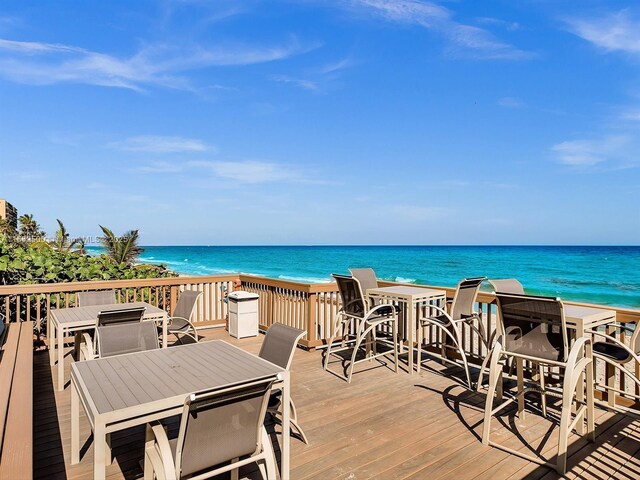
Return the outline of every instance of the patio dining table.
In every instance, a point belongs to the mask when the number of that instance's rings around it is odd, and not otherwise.
[[[58,374],[57,379],[57,389],[60,391],[64,390],[65,381],[64,374],[64,335],[72,332],[76,333],[76,348],[79,341],[78,337],[81,332],[95,329],[99,312],[129,308],[145,307],[144,320],[162,321],[162,347],[167,348],[167,329],[168,315],[165,310],[144,302],[134,302],[105,305],[97,305],[56,309],[51,310],[47,327],[50,362],[52,367],[57,363]]]
[[[446,303],[446,290],[441,290],[415,286],[397,285],[392,286],[382,287],[366,290],[366,294],[373,302],[390,303],[399,303],[404,305],[404,322],[401,326],[407,341],[409,351],[408,360],[408,368],[409,374],[414,374],[414,359],[413,350],[415,342],[415,334],[417,326],[417,312],[419,308],[433,306],[444,307]]]
[[[187,396],[191,393],[213,388],[224,388],[249,382],[271,379],[282,389],[282,430],[282,439],[280,479],[289,480],[290,430],[290,376],[289,371],[221,340],[210,341],[72,363],[71,369],[71,465],[80,462],[80,404],[84,409],[93,433],[94,450],[93,479],[104,480],[106,466],[111,460],[111,453],[107,438],[110,433],[180,414]]]

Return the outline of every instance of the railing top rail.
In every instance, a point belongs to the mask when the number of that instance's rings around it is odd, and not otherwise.
[[[169,286],[204,283],[215,282],[234,281],[239,279],[238,274],[229,274],[227,275],[197,276],[188,276],[136,279],[95,281],[31,284],[6,285],[0,286],[0,295],[34,294],[43,293],[54,293],[73,292],[85,290],[113,289],[122,288],[160,286]]]

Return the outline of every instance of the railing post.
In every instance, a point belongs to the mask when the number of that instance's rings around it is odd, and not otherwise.
[[[170,310],[169,315],[173,315],[177,302],[178,294],[178,287],[176,286],[171,286],[170,289]]]
[[[315,348],[315,344],[317,339],[317,293],[309,293],[307,308],[308,306],[307,319],[307,338],[310,348]]]

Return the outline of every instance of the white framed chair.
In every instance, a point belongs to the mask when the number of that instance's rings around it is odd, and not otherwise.
[[[111,305],[117,303],[115,290],[104,290],[100,291],[95,291],[77,292],[77,298],[78,306],[81,307],[101,305]]]
[[[181,344],[184,336],[189,337],[197,343],[199,340],[196,329],[192,322],[192,318],[195,311],[197,303],[203,296],[203,292],[192,290],[185,290],[180,293],[179,298],[173,313],[168,320],[167,334],[172,334],[176,337],[177,343]],[[158,327],[159,332],[161,332],[161,327]]]
[[[435,305],[428,307],[438,313],[433,316],[424,318],[420,320],[418,332],[418,358],[417,369],[420,373],[422,360],[423,327],[433,326],[441,332],[442,360],[449,361],[446,357],[446,338],[450,339],[453,346],[461,357],[469,389],[471,389],[471,379],[467,360],[463,345],[461,328],[465,324],[470,326],[472,330],[476,331],[482,341],[488,346],[488,338],[479,313],[475,311],[476,300],[481,284],[487,277],[466,278],[459,282],[451,306],[450,313],[444,309]],[[478,326],[474,325],[477,321]]]
[[[84,341],[80,349],[80,360],[87,360],[155,349],[159,348],[159,342],[155,322],[142,320],[146,307],[137,307],[106,311],[98,313],[98,320],[94,339],[87,333],[83,333]]]
[[[498,311],[499,335],[491,351],[489,367],[489,387],[486,398],[482,442],[534,462],[554,468],[561,476],[566,472],[568,440],[570,433],[579,423],[582,427],[587,424],[586,435],[589,441],[595,441],[594,402],[594,385],[592,343],[591,338],[579,337],[569,349],[569,333],[567,329],[562,302],[558,298],[496,293]],[[518,416],[524,415],[526,393],[540,390],[539,382],[531,381],[529,387],[525,388],[524,361],[558,368],[562,372],[562,383],[561,392],[543,390],[543,394],[556,396],[562,399],[560,417],[557,461],[554,465],[538,458],[490,441],[491,418],[513,402],[518,402]],[[494,407],[494,397],[502,378],[503,362],[505,358],[514,358],[517,371],[517,393]],[[579,401],[578,391],[586,389],[586,401]],[[575,415],[572,420],[572,409],[575,405]]]
[[[207,390],[193,393],[186,398],[180,420],[178,436],[170,440],[162,424],[158,421],[147,424],[144,461],[144,480],[154,479],[175,480],[186,478],[197,479],[209,478],[227,472],[232,472],[232,478],[237,478],[237,468],[257,461],[262,477],[268,480],[276,480],[276,462],[272,444],[264,425],[268,402],[272,389],[272,381],[259,381],[228,388]]]
[[[267,330],[258,355],[261,358],[281,367],[286,370],[290,370],[294,354],[299,340],[304,336],[306,332],[280,323],[274,323]],[[296,436],[306,444],[308,444],[308,440],[298,421],[297,411],[292,398],[290,401],[290,422],[292,435]],[[280,413],[281,401],[281,390],[278,389],[271,394],[267,410],[277,422],[281,423]]]
[[[333,332],[327,347],[323,368],[327,370],[332,355],[344,360],[339,352],[352,349],[351,356],[346,376],[342,376],[351,384],[354,366],[358,363],[375,359],[388,355],[390,351],[378,352],[377,348],[379,329],[391,329],[391,337],[390,341],[393,352],[395,366],[394,371],[398,373],[398,340],[397,309],[392,305],[383,304],[370,308],[357,279],[351,276],[332,274],[337,283],[342,304],[333,326]],[[357,357],[363,342],[366,349],[364,357],[358,360]],[[334,349],[333,345],[338,337],[340,337],[340,347]]]

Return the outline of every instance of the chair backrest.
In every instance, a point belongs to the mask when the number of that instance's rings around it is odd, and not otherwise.
[[[476,299],[481,285],[486,278],[487,277],[477,277],[464,279],[458,283],[451,310],[451,317],[455,320],[466,317],[472,316],[475,312],[474,308]]]
[[[377,277],[375,271],[371,268],[350,268],[349,271],[354,278],[357,279],[364,293],[368,290],[378,287],[378,282]]]
[[[99,357],[106,357],[155,349],[159,348],[158,331],[154,321],[141,321],[146,308],[138,308],[100,312],[98,316],[98,325],[96,329],[96,343]]]
[[[505,294],[498,292],[496,295],[498,311],[499,331],[503,334],[505,351],[534,358],[561,362],[565,362],[568,354],[568,334],[564,314],[563,305],[559,298],[513,294]]]
[[[262,381],[236,386],[232,388],[211,390],[193,394],[186,399],[181,419],[175,454],[176,478],[182,478],[197,472],[210,469],[224,462],[259,453],[261,446],[261,432],[272,387],[272,381]]]
[[[173,313],[173,317],[180,317],[191,321],[191,317],[195,309],[198,299],[202,296],[203,292],[196,291],[192,290],[185,290],[181,293]]]
[[[266,333],[259,353],[259,357],[264,359],[287,370],[289,370],[298,341],[305,335],[305,331],[279,323],[274,323],[269,328]]]
[[[134,308],[125,308],[106,310],[98,313],[98,321],[97,323],[98,327],[116,324],[133,323],[140,322],[147,307],[136,307]]]
[[[345,314],[358,317],[364,316],[366,310],[366,306],[359,282],[354,277],[337,274],[332,274],[333,278],[336,280],[342,304],[342,310]]]
[[[96,291],[78,292],[78,306],[83,307],[87,306],[104,305],[111,305],[117,303],[116,298],[116,294],[115,290],[105,290],[101,291]]]
[[[517,279],[492,279],[488,280],[489,284],[493,287],[495,293],[506,293],[521,294],[525,294],[523,286]]]

